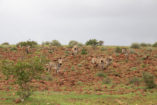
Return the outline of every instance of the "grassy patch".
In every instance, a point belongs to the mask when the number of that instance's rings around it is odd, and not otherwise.
[[[120,103],[120,102],[131,105],[136,105],[136,104],[140,105],[157,104],[157,99],[156,101],[157,95],[157,93],[147,93],[147,95],[145,96],[138,95],[140,96],[138,96],[132,93],[123,95],[100,95],[90,94],[92,95],[87,94],[83,94],[67,93],[51,92],[47,92],[47,91],[45,92],[36,92],[29,98],[22,103],[17,104],[20,105],[56,105],[119,105]],[[12,96],[13,92],[2,92],[1,90],[0,95],[1,93],[0,100],[0,105],[13,105],[16,104],[12,101],[18,97],[13,95]],[[144,100],[146,101],[141,101]]]

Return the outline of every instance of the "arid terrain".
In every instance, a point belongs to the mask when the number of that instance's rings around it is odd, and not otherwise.
[[[157,89],[156,88],[150,89],[146,89],[146,85],[143,79],[143,74],[144,72],[152,74],[154,78],[155,83],[157,84],[157,48],[149,48],[131,49],[127,47],[130,51],[127,60],[125,55],[120,52],[116,52],[116,47],[111,47],[105,46],[93,48],[89,46],[79,47],[79,51],[77,55],[71,55],[71,48],[63,46],[65,47],[52,47],[51,53],[49,47],[43,47],[31,48],[29,54],[25,54],[24,49],[20,48],[12,49],[14,48],[0,48],[0,60],[7,59],[12,60],[16,62],[19,59],[27,59],[36,55],[42,55],[47,57],[49,61],[53,61],[61,57],[63,58],[63,62],[59,72],[57,74],[54,72],[44,74],[41,78],[36,80],[34,79],[31,83],[34,87],[36,91],[43,92],[49,92],[46,94],[53,92],[57,92],[67,94],[74,93],[72,94],[89,95],[95,95],[99,96],[108,95],[112,97],[113,95],[122,96],[122,98],[118,99],[114,98],[114,101],[108,102],[97,102],[93,102],[97,105],[113,105],[130,105],[129,102],[134,102],[133,100],[139,100],[143,98],[140,97],[146,97],[150,94],[155,94],[154,97],[157,97],[156,93]],[[4,75],[0,72],[0,91],[4,94],[3,92],[10,92],[12,96],[16,95],[12,93],[18,89],[18,87],[13,81],[12,77],[6,80]],[[102,70],[92,64],[91,61],[94,56],[101,57],[105,57],[112,56],[113,60],[111,64],[108,68]],[[148,100],[147,99],[142,99],[147,102],[143,104],[139,103],[135,105],[156,105],[157,101],[152,100]],[[8,100],[12,100],[9,98],[5,98],[2,96],[0,96],[0,103],[4,104]],[[133,94],[132,100],[131,100],[125,99],[125,95],[129,94]],[[72,98],[70,99],[74,103],[71,105],[76,105],[75,102],[79,101]],[[86,49],[87,54],[82,54],[82,48]],[[65,105],[58,102],[51,105]],[[35,105],[30,103],[29,103],[31,105]],[[84,101],[86,100],[81,100]],[[69,104],[64,104],[67,105]],[[82,104],[77,104],[80,105]]]

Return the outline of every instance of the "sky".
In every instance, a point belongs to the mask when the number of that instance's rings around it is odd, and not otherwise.
[[[25,41],[30,40],[36,41],[39,43],[46,41],[58,40],[63,44],[68,44],[69,41],[74,40],[84,43],[88,40],[91,39],[103,40],[105,45],[129,45],[134,42],[140,42],[153,43],[157,41],[157,0],[0,0],[0,43],[7,42],[12,43],[10,44],[15,44],[21,41]]]

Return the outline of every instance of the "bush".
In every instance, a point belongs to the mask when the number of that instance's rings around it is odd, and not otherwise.
[[[140,44],[136,43],[133,43],[131,46],[131,48],[138,49],[140,48]]]
[[[70,46],[68,47],[73,47],[74,45],[78,45],[80,43],[78,42],[73,40],[71,41],[70,41],[68,45]]]
[[[17,44],[15,45],[18,46],[22,46],[20,47],[26,46],[30,46],[32,48],[38,45],[38,43],[34,41],[27,41],[25,42],[20,42]]]
[[[81,52],[82,55],[84,55],[88,53],[86,49],[84,47]]]
[[[2,64],[1,69],[3,74],[8,77],[11,75],[13,75],[13,77],[15,81],[15,82],[19,87],[18,91],[17,92],[17,93],[20,97],[21,100],[23,100],[29,97],[30,96],[32,91],[31,88],[30,82],[34,79],[39,78],[40,76],[44,71],[45,59],[42,57],[38,58],[40,57],[34,57],[34,58],[22,61],[14,62],[15,61],[6,60],[2,61]]]
[[[147,46],[150,47],[153,45],[149,43],[148,42]]]
[[[98,41],[95,39],[91,39],[87,41],[86,44],[86,45],[97,46],[98,45]]]
[[[145,83],[147,88],[150,89],[157,87],[156,86],[154,79],[154,76],[151,74],[147,72],[144,72],[143,75],[143,79]]]
[[[17,49],[17,47],[11,47],[10,50],[12,51],[16,51]]]
[[[51,45],[51,42],[47,41],[46,42],[42,42],[42,45]]]
[[[5,75],[7,80],[8,80],[10,75],[13,74],[12,70],[14,69],[12,65],[14,64],[14,62],[9,60],[5,60],[1,62],[2,73]]]
[[[157,42],[156,42],[151,46],[156,47],[157,47]]]
[[[104,43],[104,41],[99,41],[98,44],[98,46],[102,46]]]
[[[83,45],[83,44],[79,42],[78,45],[80,47],[84,46]]]
[[[118,47],[116,47],[115,52],[117,53],[121,53],[122,52],[122,48]]]
[[[144,43],[141,43],[140,46],[143,47],[148,47],[148,44]]]
[[[106,49],[103,45],[100,49],[102,51],[108,50],[107,49],[107,47]]]
[[[96,76],[106,78],[106,74],[105,74],[102,72],[98,72],[96,75]]]
[[[51,44],[53,46],[61,46],[61,43],[59,41],[55,40],[53,40]]]
[[[7,42],[5,42],[0,45],[11,45]]]

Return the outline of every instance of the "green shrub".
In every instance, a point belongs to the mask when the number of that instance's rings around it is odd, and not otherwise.
[[[53,40],[51,44],[53,46],[61,46],[61,43],[59,41],[55,40]]]
[[[98,46],[102,46],[104,43],[104,41],[100,41],[102,40],[98,41]]]
[[[97,46],[98,45],[98,41],[95,39],[91,39],[87,41],[86,44],[86,45]]]
[[[148,47],[148,44],[146,43],[141,43],[140,46],[143,47]]]
[[[31,88],[30,81],[31,83],[32,79],[36,79],[40,77],[40,76],[44,71],[45,59],[42,57],[38,58],[40,57],[36,57],[26,60],[16,62],[8,60],[6,60],[2,61],[1,69],[3,74],[8,77],[11,75],[13,75],[13,77],[15,81],[15,82],[19,87],[18,91],[17,92],[17,93],[20,97],[21,100],[23,100],[27,98],[31,95],[32,91],[32,86]]]
[[[73,65],[71,68],[72,71],[75,71],[75,67]]]
[[[82,55],[88,54],[87,50],[84,48],[83,48],[81,52]]]
[[[46,42],[42,42],[42,45],[49,45],[47,46],[51,45],[51,42],[47,41]]]
[[[115,54],[117,58],[118,57],[121,55],[118,53]]]
[[[12,70],[15,68],[12,66],[14,63],[14,62],[9,60],[5,60],[1,62],[1,66],[2,70],[1,68],[3,74],[5,75],[7,80],[8,80],[10,75],[14,73],[13,72]]]
[[[11,45],[7,42],[5,42],[0,45]]]
[[[83,44],[79,42],[78,45],[80,47],[84,46],[83,45]]]
[[[68,45],[70,46],[68,47],[73,47],[74,45],[78,45],[80,43],[78,42],[73,40],[71,41],[70,41]]]
[[[138,69],[136,67],[132,67],[131,69],[130,67],[130,70],[135,71]]]
[[[88,40],[85,44],[87,45],[96,46],[102,46],[104,43],[104,41],[100,40],[101,41],[97,41],[96,39],[92,39]]]
[[[65,56],[69,56],[69,53],[71,52],[68,51],[63,52],[67,55]]]
[[[83,82],[81,81],[79,81],[75,84],[82,86],[83,84]]]
[[[153,45],[149,43],[148,44],[147,42],[147,46],[150,47]]]
[[[16,51],[17,49],[17,47],[11,47],[10,50],[12,51]]]
[[[122,48],[118,47],[116,47],[115,52],[117,53],[121,53],[122,52]]]
[[[82,67],[82,64],[78,64],[78,67]]]
[[[102,77],[106,78],[108,76],[102,72],[99,72],[95,74],[97,75],[95,76]]]
[[[107,49],[107,47],[106,49],[103,45],[100,49],[102,51],[108,50]]]
[[[138,49],[140,48],[140,44],[138,43],[133,43],[131,46],[131,48]]]
[[[39,44],[37,42],[33,41],[27,41],[25,42],[20,42],[15,45],[18,46],[22,46],[20,47],[26,46],[30,46],[32,48],[37,46]]]
[[[144,68],[148,65],[145,64],[142,64],[141,67]]]
[[[157,42],[156,42],[151,46],[156,47],[157,47]]]
[[[143,79],[145,83],[147,88],[150,89],[157,87],[156,86],[154,79],[154,76],[151,74],[147,72],[144,72],[143,75]]]

